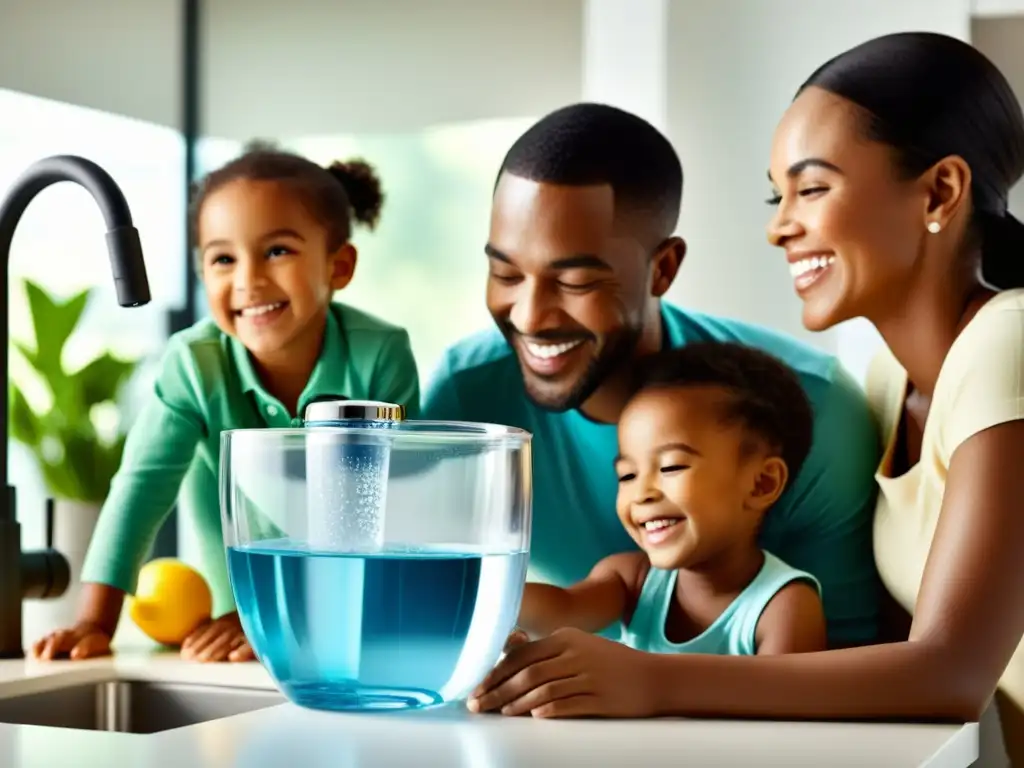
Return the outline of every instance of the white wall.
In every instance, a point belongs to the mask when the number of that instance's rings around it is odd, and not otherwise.
[[[438,123],[497,117],[530,116],[579,97],[581,88],[582,0],[504,0],[484,3],[477,0],[405,0],[334,2],[323,0],[204,0],[202,14],[202,107],[206,134],[244,140],[256,135],[297,135],[403,131]],[[180,126],[182,4],[177,0],[0,0],[0,88],[11,89],[174,127]]]
[[[972,42],[998,66],[1007,78],[1018,99],[1024,104],[1024,2],[1019,2],[1019,15],[1011,18],[996,18],[974,19],[971,30]],[[1010,195],[1010,209],[1019,219],[1024,219],[1024,180],[1015,186]]]
[[[583,19],[583,100],[609,103],[642,117],[662,131],[667,130],[668,112],[668,70],[667,53],[669,38],[667,23],[670,0],[585,0]]]
[[[180,127],[180,55],[181,3],[177,0],[30,0],[0,0],[0,87],[132,117],[175,128]]]
[[[1002,17],[1020,14],[1024,14],[1024,0],[972,0],[971,5],[971,12],[973,17],[978,18],[989,18]]]
[[[331,3],[324,0],[212,0],[205,4],[202,50],[205,87],[202,110],[206,134],[243,140],[256,136],[405,132],[434,124],[486,118],[532,116],[578,98],[580,90],[582,0],[429,0],[398,0]]]

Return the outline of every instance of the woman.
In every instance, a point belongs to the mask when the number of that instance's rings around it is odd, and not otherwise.
[[[853,649],[774,657],[650,656],[570,630],[513,649],[478,690],[470,708],[547,716],[672,714],[784,718],[977,720],[998,686],[1004,695],[1003,728],[1016,763],[1024,760],[1024,590],[1024,289],[1024,226],[1007,213],[1007,192],[1024,172],[1024,116],[1006,81],[985,57],[967,44],[940,35],[917,33],[882,36],[825,63],[802,87],[776,130],[770,168],[777,210],[769,226],[769,240],[786,251],[808,329],[823,330],[853,317],[866,317],[877,327],[888,346],[874,366],[868,386],[886,437],[875,529],[876,557],[886,588],[913,617],[912,628],[895,642]]]

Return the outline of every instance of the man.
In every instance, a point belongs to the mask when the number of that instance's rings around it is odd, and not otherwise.
[[[815,408],[815,442],[806,464],[764,523],[761,545],[796,568],[812,572],[822,584],[832,646],[866,643],[875,639],[879,591],[871,543],[874,473],[879,457],[878,436],[862,392],[835,359],[779,334],[747,324],[680,309],[663,301],[687,253],[684,241],[674,235],[682,198],[682,167],[669,141],[647,122],[618,108],[580,103],[553,112],[531,127],[508,152],[496,181],[486,256],[488,260],[487,305],[498,327],[463,340],[447,351],[424,397],[424,418],[475,420],[521,427],[534,433],[534,504],[531,561],[532,577],[562,586],[581,580],[603,556],[636,548],[614,513],[617,485],[613,464],[617,450],[616,423],[626,399],[630,370],[640,356],[695,341],[719,340],[746,343],[777,356],[796,370]]]

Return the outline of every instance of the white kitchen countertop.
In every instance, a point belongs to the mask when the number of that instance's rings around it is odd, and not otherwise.
[[[426,712],[362,715],[318,713],[283,704],[227,718],[148,735],[0,724],[0,765],[4,768],[84,768],[115,766],[146,768],[277,768],[379,768],[410,765],[452,768],[485,768],[599,766],[750,766],[928,766],[932,768],[965,768],[977,758],[978,726],[677,720],[617,721],[539,721],[469,713],[460,705]],[[267,689],[275,688],[266,672],[257,663],[204,665],[182,661],[176,654],[127,649],[114,657],[83,662],[0,661],[0,698],[82,684],[121,679]]]

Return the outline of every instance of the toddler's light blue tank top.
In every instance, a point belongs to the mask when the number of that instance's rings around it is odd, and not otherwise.
[[[759,573],[714,622],[701,635],[682,643],[673,643],[665,637],[665,628],[669,610],[674,599],[678,571],[651,568],[646,578],[632,618],[623,631],[621,642],[638,650],[655,653],[695,653],[725,655],[754,655],[756,651],[755,633],[760,616],[771,599],[786,585],[799,580],[810,582],[820,594],[820,583],[808,573],[793,568],[765,550],[765,561]]]

